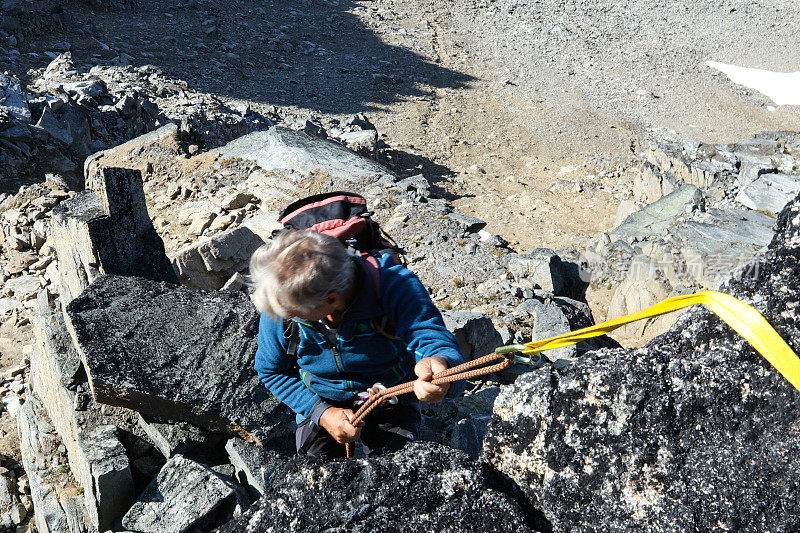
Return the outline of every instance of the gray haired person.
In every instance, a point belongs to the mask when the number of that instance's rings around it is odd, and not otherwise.
[[[438,386],[430,383],[433,374],[464,362],[455,339],[445,327],[440,313],[417,277],[388,254],[377,257],[377,279],[372,279],[362,256],[351,252],[335,238],[312,231],[284,230],[254,253],[250,262],[253,301],[261,313],[255,368],[262,383],[297,414],[296,446],[298,453],[332,458],[344,456],[344,443],[361,440],[366,454],[394,451],[419,437],[420,414],[416,400],[434,402],[463,391],[463,383]],[[404,397],[396,404],[377,409],[356,426],[351,423],[359,401],[376,383],[390,386],[415,378],[414,397]]]

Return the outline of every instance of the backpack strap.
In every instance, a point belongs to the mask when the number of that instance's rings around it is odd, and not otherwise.
[[[377,258],[374,254],[366,253],[362,253],[363,263],[368,274],[372,281],[378,303],[382,310],[383,308],[380,296],[380,267]],[[392,334],[387,330],[394,330],[393,326],[389,321],[388,317],[384,314],[383,316],[372,320],[372,325],[377,332],[389,340],[400,340],[400,338]]]
[[[296,362],[300,341],[300,332],[299,325],[294,319],[284,319],[284,338],[287,342],[286,353]]]
[[[369,277],[372,281],[375,294],[380,304],[380,267],[377,258],[371,254],[365,252],[361,254],[365,268]]]

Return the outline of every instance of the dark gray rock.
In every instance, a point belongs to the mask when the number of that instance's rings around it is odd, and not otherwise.
[[[62,123],[51,109],[46,107],[34,127],[67,146],[71,145],[75,141],[67,124]]]
[[[127,509],[134,497],[132,474],[126,451],[119,440],[117,427],[109,425],[102,425],[81,432],[78,436],[77,449],[82,458],[80,462],[88,467],[89,472],[79,472],[81,485],[91,487],[91,492],[85,496],[90,522],[101,530],[105,530],[113,526],[113,521]]]
[[[66,308],[72,332],[81,353],[94,396],[99,402],[131,408],[147,415],[163,419],[187,421],[212,431],[260,440],[289,419],[278,402],[259,382],[253,368],[253,360],[257,345],[258,314],[244,293],[204,291],[130,277],[104,276],[99,278]]]
[[[62,89],[67,93],[79,99],[86,98],[98,98],[108,93],[108,89],[104,81],[99,79],[91,79],[87,80],[65,83],[62,85]]]
[[[296,457],[281,475],[276,477],[263,498],[254,504],[244,516],[220,528],[220,532],[250,531],[254,532],[287,531],[305,532],[330,531],[481,531],[534,531],[541,527],[533,513],[527,514],[491,470],[460,452],[432,443],[412,443],[394,455],[361,460],[336,461],[327,463],[305,457]]]
[[[28,106],[26,91],[22,83],[17,78],[0,73],[0,109],[5,109],[13,117],[18,121],[24,124],[30,123],[31,118],[31,113]]]
[[[137,276],[158,281],[177,283],[177,279],[165,254],[163,242],[155,230],[147,210],[140,170],[117,168],[102,168],[95,184],[95,190],[109,218],[108,225],[108,238],[113,244],[113,253],[107,248],[108,258],[104,257],[103,252],[99,253],[100,259],[106,266],[105,273]]]
[[[495,404],[494,417],[485,438],[483,457],[518,483],[534,506],[541,509],[557,531],[594,530],[704,531],[713,530],[761,531],[794,531],[800,528],[800,415],[800,394],[760,355],[710,311],[698,306],[687,311],[669,331],[639,349],[594,351],[562,370],[547,368],[521,377],[514,385],[503,389]],[[747,266],[734,271],[720,289],[755,306],[795,350],[800,352],[800,292],[797,286],[800,261],[800,198],[796,199],[777,217],[777,233],[766,253]]]
[[[167,462],[154,480],[145,490],[122,519],[123,527],[132,531],[159,533],[181,533],[195,526],[201,526],[204,519],[235,494],[235,486],[218,474],[211,468],[188,459],[180,455],[176,455]]]
[[[177,422],[167,423],[154,420],[139,414],[139,425],[166,459],[178,454],[186,455],[199,448],[212,447],[216,444],[220,443],[223,437],[209,432],[201,428],[185,422]]]
[[[98,194],[86,190],[72,198],[61,202],[52,212],[51,231],[53,235],[59,263],[62,303],[67,304],[100,274],[115,274],[137,276],[148,279],[177,283],[177,278],[165,253],[163,241],[156,232],[148,215],[142,187],[141,173],[137,170],[113,168],[102,168],[96,185]]]
[[[525,312],[533,322],[532,334],[532,340],[540,340],[571,331],[570,322],[561,307],[551,302],[541,302],[537,300],[531,299],[522,303],[516,310]],[[544,356],[558,367],[568,364],[574,360],[578,353],[575,345],[571,345],[543,352]]]
[[[447,328],[455,336],[462,354],[467,361],[474,359],[493,352],[495,348],[502,344],[502,338],[495,328],[490,318],[482,313],[463,311],[455,311],[443,310],[442,314]]]

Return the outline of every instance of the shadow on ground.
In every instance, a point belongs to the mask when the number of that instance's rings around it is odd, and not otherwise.
[[[213,0],[162,0],[149,2],[116,3],[95,9],[81,2],[72,2],[64,6],[66,22],[61,27],[24,41],[19,47],[22,55],[13,71],[21,73],[30,67],[44,67],[50,59],[43,52],[57,50],[60,43],[68,43],[78,66],[111,62],[120,57],[134,66],[152,64],[162,68],[166,75],[188,81],[192,89],[234,98],[248,99],[279,106],[296,106],[328,113],[345,114],[371,111],[404,99],[429,96],[435,88],[463,88],[472,77],[444,68],[405,48],[388,44],[369,28],[354,11],[360,10],[362,17],[379,17],[368,1],[340,0],[233,0],[225,2]],[[384,24],[399,35],[412,36],[399,27]],[[0,67],[12,66],[3,58]],[[27,52],[39,52],[38,58]]]

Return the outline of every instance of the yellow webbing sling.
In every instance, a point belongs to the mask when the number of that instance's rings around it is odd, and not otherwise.
[[[793,350],[755,308],[729,295],[714,291],[705,291],[697,293],[669,298],[647,309],[585,328],[546,339],[523,344],[515,344],[496,349],[497,353],[519,352],[528,355],[577,343],[582,340],[602,335],[635,321],[658,316],[696,304],[704,304],[745,339],[800,392],[800,360]]]

